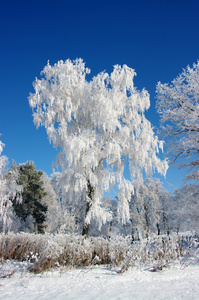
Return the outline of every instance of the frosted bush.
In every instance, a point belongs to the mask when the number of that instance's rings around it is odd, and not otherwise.
[[[134,267],[148,269],[154,271],[158,270],[162,270],[163,267],[167,267],[171,263],[175,263],[177,260],[180,264],[184,257],[188,259],[195,256],[197,251],[198,245],[198,239],[186,232],[185,234],[180,234],[164,235],[151,237],[147,239],[142,239],[141,241],[133,243],[132,247],[130,247],[128,253],[125,258],[123,262],[122,267],[120,271],[121,273],[125,271],[130,267]]]

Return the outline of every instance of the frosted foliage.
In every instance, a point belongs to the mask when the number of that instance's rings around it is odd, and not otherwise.
[[[51,178],[50,178],[44,173],[43,172],[42,178],[43,186],[45,194],[42,198],[41,201],[42,204],[48,206],[48,209],[52,207],[57,204],[57,196],[55,191],[51,183]]]
[[[6,172],[5,168],[8,160],[6,156],[1,156],[3,149],[4,144],[0,141],[0,232],[8,232],[11,228],[13,220],[14,215],[13,212],[12,203],[10,199],[12,199],[16,196],[16,200],[20,200],[20,195],[21,187],[17,186],[16,181],[17,174],[13,173],[8,179],[6,176]]]
[[[159,159],[156,154],[163,145],[155,135],[149,121],[145,118],[144,113],[150,106],[149,94],[146,90],[137,91],[133,83],[135,71],[125,65],[123,67],[116,65],[111,75],[103,72],[94,77],[90,82],[86,81],[86,74],[90,73],[81,59],[77,59],[73,62],[69,59],[64,62],[60,61],[53,66],[48,63],[42,72],[43,78],[35,80],[34,84],[35,94],[30,94],[29,103],[33,110],[34,122],[38,126],[45,126],[49,139],[55,147],[61,147],[56,163],[62,167],[62,180],[67,196],[67,200],[73,202],[85,199],[90,205],[90,211],[87,217],[87,223],[93,217],[100,219],[105,222],[105,212],[100,205],[105,191],[109,191],[113,186],[118,185],[119,189],[119,199],[125,206],[119,204],[122,209],[123,221],[128,215],[127,208],[128,196],[124,187],[123,176],[125,161],[129,162],[132,182],[138,177],[141,181],[143,169],[148,175],[155,169],[165,175],[167,168],[167,162]],[[88,188],[92,186],[92,200]]]
[[[45,231],[48,233],[54,233],[52,234],[61,233],[73,233],[77,231],[77,227],[76,225],[74,216],[71,215],[68,211],[66,207],[62,207],[59,202],[57,205],[55,205],[52,207],[47,211],[46,220],[46,227]]]
[[[42,199],[42,204],[47,206],[48,208],[46,215],[46,221],[44,225],[45,227],[45,232],[52,233],[73,233],[76,231],[76,227],[75,220],[74,216],[70,214],[66,207],[67,206],[62,205],[63,203],[58,198],[54,188],[53,187],[52,183],[52,179],[50,178],[45,174],[43,174],[42,178],[44,191],[46,194]],[[57,189],[58,196],[60,196],[60,191]],[[59,177],[57,176],[53,175],[56,177]]]
[[[159,82],[157,86],[157,99],[158,97],[157,105],[158,111],[161,117],[163,131],[166,137],[169,137],[170,143],[168,149],[171,154],[172,162],[181,157],[184,158],[188,158],[188,160],[183,162],[182,166],[189,167],[190,173],[187,177],[188,180],[192,179],[199,180],[199,160],[198,156],[199,142],[199,61],[191,67],[193,68],[188,67],[175,79],[170,84],[162,84]]]
[[[132,197],[130,206],[131,210],[130,218],[132,225],[132,232],[138,232],[147,237],[152,233],[156,232],[157,228],[156,228],[158,223],[160,219],[161,206],[161,199],[165,192],[161,182],[155,178],[147,178],[143,184],[136,184],[135,194]]]
[[[191,185],[186,185],[178,189],[176,189],[174,196],[172,196],[169,200],[167,211],[169,221],[170,229],[178,232],[179,231],[183,232],[188,231],[194,232],[192,231],[194,231],[198,233],[199,219],[199,185],[197,184],[189,184]]]

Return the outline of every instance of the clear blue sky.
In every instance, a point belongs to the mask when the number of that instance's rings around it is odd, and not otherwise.
[[[27,100],[29,93],[33,91],[32,83],[49,60],[52,65],[59,60],[74,59],[78,57],[83,58],[87,65],[92,71],[92,76],[104,70],[111,71],[114,64],[126,64],[130,67],[135,69],[137,73],[135,84],[139,89],[146,88],[151,96],[151,107],[147,114],[148,119],[152,122],[153,126],[159,127],[159,118],[155,109],[155,89],[158,81],[169,82],[174,78],[189,64],[191,65],[199,59],[199,0],[123,0],[119,1],[115,0],[89,1],[65,0],[47,1],[39,0],[32,1],[0,0],[0,126],[1,140],[6,144],[3,154],[9,157],[10,162],[14,159],[18,163],[23,163],[30,160],[35,162],[36,168],[45,171],[49,176],[52,172],[52,163],[57,153],[49,143],[44,128],[36,129],[32,117],[32,113]],[[164,185],[168,188],[170,184],[178,187],[182,184],[183,172],[171,166]]]

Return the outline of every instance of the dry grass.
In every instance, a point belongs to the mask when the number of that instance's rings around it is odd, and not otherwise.
[[[172,262],[175,262],[177,259],[181,264],[183,261],[189,260],[197,251],[198,246],[198,242],[196,238],[186,235],[175,234],[168,236],[156,236],[152,238],[145,239],[134,245],[129,251],[121,265],[121,270],[120,268],[119,273],[123,273],[131,267],[135,266],[140,268],[144,267],[145,270],[156,271],[161,270],[166,267]]]
[[[168,236],[156,237],[152,239],[143,240],[132,245],[129,238],[123,238],[119,237],[110,241],[102,238],[85,238],[81,236],[60,235],[38,235],[25,233],[15,234],[0,234],[0,261],[6,260],[25,261],[30,262],[29,271],[36,274],[44,272],[57,267],[71,268],[89,266],[95,264],[106,264],[112,266],[121,266],[120,273],[122,273],[130,267],[137,266],[146,265],[151,263],[159,269],[171,260],[181,257],[186,254],[187,249],[191,249],[189,244],[183,242],[183,238],[179,236]]]

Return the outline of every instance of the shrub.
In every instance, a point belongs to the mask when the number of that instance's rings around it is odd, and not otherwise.
[[[119,237],[116,239],[107,240],[102,238],[92,237],[86,239],[82,236],[61,234],[53,235],[39,235],[27,233],[22,233],[16,234],[10,233],[0,235],[0,257],[1,261],[8,260],[25,261],[30,263],[28,270],[34,273],[40,273],[58,267],[72,268],[90,266],[96,264],[106,264],[112,267],[119,267],[119,273],[122,273],[130,267],[144,267],[154,271],[161,269],[172,261],[178,259],[183,263],[192,255],[191,251],[197,248],[198,243],[196,239],[190,235],[156,236],[152,238],[144,239],[138,242],[131,243],[131,238],[125,238]]]

